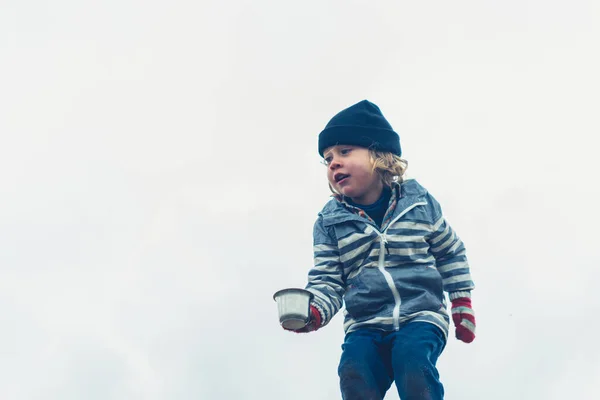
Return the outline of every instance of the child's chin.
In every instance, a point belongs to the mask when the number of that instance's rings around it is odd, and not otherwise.
[[[341,189],[340,192],[342,194],[346,197],[353,198],[355,197],[355,192],[351,190],[349,190]]]

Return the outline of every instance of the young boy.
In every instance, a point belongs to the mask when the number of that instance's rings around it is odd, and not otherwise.
[[[449,323],[444,291],[449,292],[456,337],[469,344],[475,337],[475,319],[471,304],[472,281],[463,243],[444,219],[440,206],[431,194],[413,179],[404,180],[403,175],[407,165],[402,158],[399,137],[374,103],[364,100],[340,112],[331,119],[319,136],[318,150],[327,167],[327,177],[333,196],[320,213],[314,227],[314,267],[309,271],[306,289],[315,294],[310,306],[312,317],[308,325],[295,332],[311,332],[325,326],[345,303],[344,322],[345,337],[338,371],[342,396],[346,400],[382,399],[394,380],[401,400],[443,400],[443,389],[436,367],[437,360],[446,345]]]

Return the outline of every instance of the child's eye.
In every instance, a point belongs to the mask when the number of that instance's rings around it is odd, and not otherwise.
[[[342,155],[346,155],[350,153],[353,150],[350,148],[344,148],[346,149],[341,149],[340,152]]]
[[[328,165],[330,164],[332,158],[330,157],[326,157],[328,158],[323,159],[323,164]]]

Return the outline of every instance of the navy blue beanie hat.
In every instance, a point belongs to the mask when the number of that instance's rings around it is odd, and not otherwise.
[[[364,100],[341,111],[333,117],[319,135],[318,146],[319,155],[323,156],[323,151],[330,146],[339,145],[354,145],[381,151],[386,151],[401,156],[401,149],[399,136],[392,128],[381,112],[378,106],[366,100]]]

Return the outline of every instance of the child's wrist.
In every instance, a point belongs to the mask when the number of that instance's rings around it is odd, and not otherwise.
[[[471,297],[471,291],[469,290],[465,290],[467,291],[458,291],[450,292],[449,295],[450,300],[453,301],[459,298],[466,298],[470,299]]]

